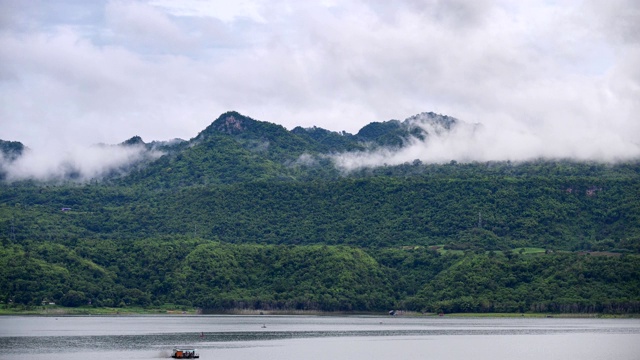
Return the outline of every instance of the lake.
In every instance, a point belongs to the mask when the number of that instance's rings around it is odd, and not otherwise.
[[[492,318],[405,317],[349,316],[164,316],[67,316],[51,317],[29,316],[0,316],[0,359],[91,359],[150,359],[169,358],[172,348],[177,345],[192,345],[199,350],[201,359],[286,360],[313,359],[350,360],[357,359],[376,360],[447,359],[502,360],[525,359],[640,360],[640,319]]]

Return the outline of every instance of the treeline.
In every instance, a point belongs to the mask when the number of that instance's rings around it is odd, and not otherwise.
[[[558,254],[549,254],[534,256],[524,256],[511,252],[500,255],[490,252],[479,256],[467,256],[457,263],[455,267],[442,272],[420,289],[416,295],[406,300],[406,307],[416,309],[425,309],[431,312],[551,312],[573,313],[590,312],[640,312],[640,282],[636,279],[640,271],[638,257],[593,256],[584,253]]]
[[[434,312],[587,312],[623,313],[640,311],[640,259],[637,255],[601,256],[561,253],[520,254],[516,252],[447,252],[425,247],[365,249],[345,246],[310,245],[306,246],[233,244],[179,237],[146,239],[126,243],[109,240],[79,240],[72,247],[48,242],[30,242],[26,245],[7,245],[0,250],[0,298],[4,303],[36,306],[50,302],[66,306],[157,306],[169,303],[215,311],[230,309],[284,309],[338,311],[386,311],[393,309]]]
[[[76,239],[106,239],[121,241],[169,235],[191,236],[231,243],[308,245],[312,244],[345,245],[368,248],[408,245],[447,245],[453,250],[506,250],[517,247],[532,246],[558,250],[614,251],[624,253],[640,253],[640,181],[633,177],[495,177],[479,176],[462,178],[415,177],[405,178],[377,176],[313,182],[256,182],[211,186],[192,186],[166,190],[149,189],[142,187],[115,187],[100,185],[39,187],[26,185],[5,186],[0,193],[0,238],[5,245],[32,240],[49,240],[67,244]]]
[[[384,148],[394,152],[413,138],[425,139],[429,134],[413,126],[413,120],[369,124],[356,135],[331,132],[319,128],[290,130],[229,111],[190,141],[145,144],[136,136],[121,146],[136,144],[163,151],[164,156],[87,183],[75,183],[72,177],[56,184],[32,180],[6,184],[6,169],[0,168],[0,297],[5,303],[37,305],[45,300],[68,306],[146,306],[172,303],[215,310],[234,308],[383,311],[392,308],[431,312],[482,311],[638,312],[640,235],[640,161],[612,164],[560,160],[551,161],[426,164],[416,160],[404,164],[346,171],[333,162],[341,153]],[[20,158],[23,144],[0,141],[0,151],[9,162]],[[450,129],[457,120],[430,113],[418,116],[428,123]],[[513,250],[525,247],[546,248],[547,253],[536,257]],[[607,256],[577,255],[597,251]]]

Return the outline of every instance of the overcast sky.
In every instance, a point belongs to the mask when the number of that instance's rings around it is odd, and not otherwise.
[[[354,133],[369,122],[406,118],[426,110],[449,115],[470,123],[482,123],[491,133],[490,140],[502,145],[492,150],[496,157],[518,151],[548,153],[558,150],[560,156],[624,158],[640,156],[640,1],[634,0],[545,0],[397,0],[248,0],[224,1],[184,0],[110,1],[58,0],[0,0],[0,139],[19,141],[34,149],[74,144],[119,143],[137,134],[146,140],[190,139],[224,112],[233,109],[253,118],[280,124],[288,128],[315,126]]]

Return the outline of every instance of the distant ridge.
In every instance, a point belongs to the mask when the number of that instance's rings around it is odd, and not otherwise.
[[[25,310],[48,307],[51,302],[71,307],[139,307],[158,306],[195,307],[216,311],[246,309],[269,309],[386,312],[390,309],[437,313],[466,312],[503,312],[640,313],[640,161],[614,164],[565,160],[434,162],[414,160],[451,137],[447,132],[473,142],[475,126],[446,116],[425,112],[407,119],[370,123],[355,134],[297,127],[290,131],[281,126],[232,112],[224,113],[193,139],[146,143],[137,135],[119,144],[94,146],[85,153],[48,167],[32,153],[20,160],[24,145],[4,141],[0,175],[0,205],[0,295],[5,307]],[[48,182],[33,177],[16,179],[29,163],[53,175]],[[371,159],[370,166],[342,166],[346,160]],[[395,154],[408,154],[389,165]],[[465,146],[460,140],[446,145]],[[16,163],[5,160],[8,153]]]
[[[423,112],[401,120],[394,119],[366,124],[355,134],[327,130],[316,126],[307,128],[298,126],[289,131],[283,126],[270,122],[257,120],[236,111],[229,111],[220,115],[194,137],[189,140],[175,139],[168,141],[145,142],[140,136],[134,136],[115,146],[101,145],[105,149],[127,148],[127,153],[121,162],[106,168],[94,177],[85,175],[75,159],[64,162],[61,166],[72,171],[59,172],[52,181],[66,181],[81,182],[86,180],[113,182],[124,185],[138,185],[163,188],[177,184],[183,186],[236,183],[251,181],[303,181],[336,179],[354,171],[369,175],[383,172],[397,176],[413,176],[424,173],[423,159],[417,157],[428,152],[429,138],[433,136],[444,139],[442,135],[462,129],[472,130],[461,132],[471,140],[480,124],[470,124],[453,117],[432,112]],[[11,163],[23,156],[26,147],[20,142],[0,140],[0,149],[3,159],[0,170],[0,180],[7,179]],[[395,154],[416,144],[423,147],[405,152],[400,160],[393,159],[388,166],[386,156]],[[45,184],[49,179],[35,175],[28,179]],[[363,158],[370,162],[357,162]]]

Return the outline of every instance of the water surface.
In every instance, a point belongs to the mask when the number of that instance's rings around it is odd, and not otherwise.
[[[573,319],[392,317],[354,316],[343,317],[325,316],[74,316],[56,317],[0,316],[0,360],[21,357],[31,359],[89,359],[93,360],[130,358],[141,359],[169,358],[171,349],[178,345],[190,345],[198,348],[202,359],[276,359],[281,360],[296,359],[365,359],[369,360],[412,359],[526,359],[582,359],[587,360],[640,359],[640,319]]]

